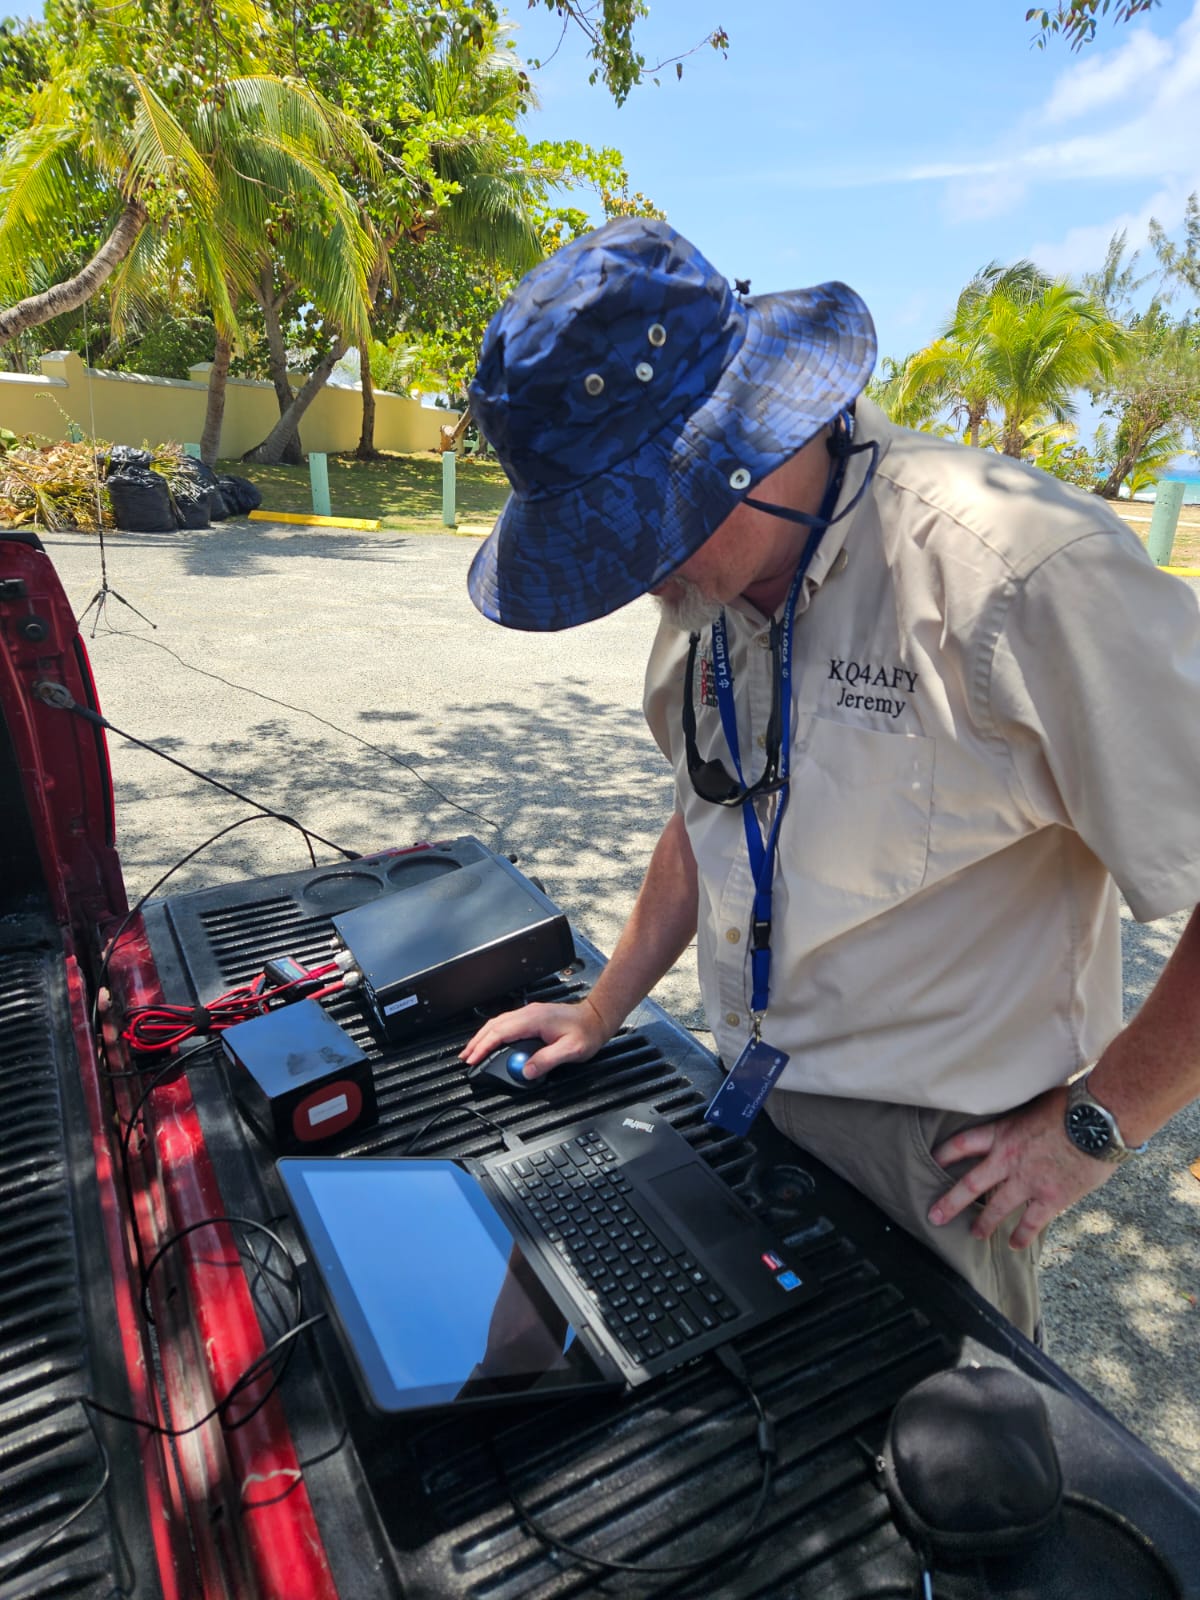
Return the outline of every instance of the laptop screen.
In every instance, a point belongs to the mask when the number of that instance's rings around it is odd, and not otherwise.
[[[313,1158],[281,1159],[278,1167],[336,1316],[371,1400],[378,1410],[392,1412],[612,1386],[580,1343],[575,1330],[538,1279],[509,1229],[474,1178],[450,1161]]]

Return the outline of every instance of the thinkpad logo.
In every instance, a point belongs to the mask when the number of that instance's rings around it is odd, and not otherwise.
[[[628,1117],[623,1119],[622,1126],[635,1131],[643,1132],[648,1134],[653,1132],[654,1125],[644,1121]]]

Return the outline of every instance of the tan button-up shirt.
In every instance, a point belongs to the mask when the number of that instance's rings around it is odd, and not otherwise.
[[[1094,1059],[1122,1024],[1118,886],[1143,921],[1200,901],[1200,610],[1189,587],[1157,571],[1132,533],[1103,503],[1006,457],[896,428],[870,402],[859,400],[857,437],[881,445],[875,481],[853,513],[828,530],[805,582],[796,615],[791,792],[775,862],[770,1002],[763,1037],[791,1056],[779,1087],[992,1114],[1023,1102]],[[676,769],[677,795],[699,868],[699,975],[707,1015],[723,1058],[733,1061],[749,1035],[752,880],[740,813],[696,798],[687,776],[681,719],[688,637],[663,623],[647,666],[645,710],[652,733]],[[742,602],[726,611],[744,772],[757,776],[773,688],[765,618]],[[704,661],[693,685],[700,753],[731,765]],[[864,454],[853,457],[841,503],[848,502],[866,470]]]

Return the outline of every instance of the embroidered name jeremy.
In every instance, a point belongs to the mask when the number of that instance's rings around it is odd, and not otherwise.
[[[895,718],[902,714],[907,705],[907,699],[894,699],[884,696],[873,696],[850,692],[844,686],[835,705],[861,710],[883,712]]]
[[[910,694],[914,692],[920,674],[897,665],[890,668],[868,662],[859,662],[842,658],[830,658],[829,679],[854,687],[860,684],[866,687],[899,689],[903,679]]]

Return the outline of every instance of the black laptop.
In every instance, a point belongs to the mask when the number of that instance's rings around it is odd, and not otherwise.
[[[276,1163],[367,1400],[380,1413],[399,1413],[637,1386],[786,1311],[815,1292],[818,1286],[664,1117],[649,1105],[640,1105],[591,1119],[482,1160],[285,1158]]]

